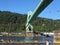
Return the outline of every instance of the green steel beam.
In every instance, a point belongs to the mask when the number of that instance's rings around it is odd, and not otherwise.
[[[28,23],[31,23],[33,19],[35,19],[46,7],[54,0],[41,0],[35,9],[32,13],[29,19]]]

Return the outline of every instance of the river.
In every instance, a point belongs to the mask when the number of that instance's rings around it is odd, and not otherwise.
[[[23,36],[0,36],[0,40],[3,39],[5,41],[9,41],[7,40],[17,42],[21,42],[25,41],[25,37]],[[42,41],[46,41],[47,39],[50,43],[50,45],[53,45],[53,36],[49,37],[42,37],[38,36],[36,37],[35,35],[34,40]],[[0,45],[46,45],[44,44],[1,44],[0,42]]]

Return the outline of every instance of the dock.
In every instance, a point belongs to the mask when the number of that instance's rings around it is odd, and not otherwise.
[[[0,44],[46,44],[46,42],[0,42]]]

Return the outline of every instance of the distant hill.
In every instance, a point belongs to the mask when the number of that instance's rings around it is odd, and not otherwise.
[[[25,27],[27,14],[20,14],[7,11],[0,11],[0,32],[19,32],[23,31],[24,32],[25,31]],[[31,24],[34,26],[34,31],[43,31],[41,32],[46,31],[47,32],[55,30],[60,28],[60,20],[47,19],[47,18],[38,17],[34,20],[33,20]]]

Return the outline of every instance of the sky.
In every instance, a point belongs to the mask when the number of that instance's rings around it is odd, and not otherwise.
[[[31,10],[33,12],[40,0],[0,0],[0,11],[7,11],[14,12],[22,14],[27,14],[29,10],[30,11]],[[50,6],[46,7],[47,8],[43,10],[42,13],[39,14],[39,17],[49,18],[50,19],[55,19],[53,20],[58,19],[60,19],[60,0],[52,0],[54,1],[50,4],[48,5]]]

